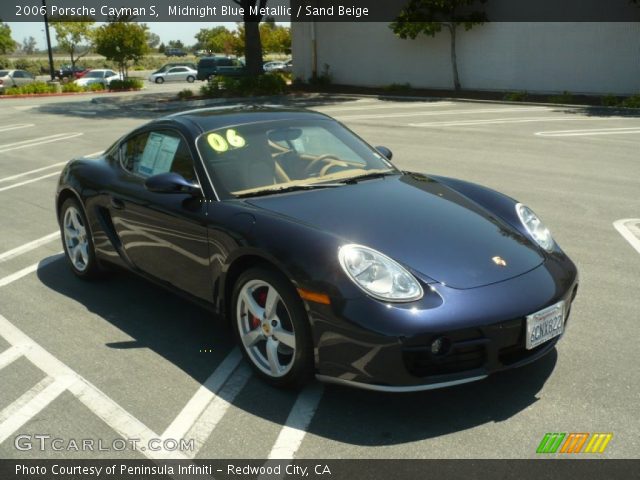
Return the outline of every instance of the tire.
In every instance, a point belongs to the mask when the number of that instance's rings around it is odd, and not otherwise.
[[[195,77],[191,76],[188,76],[187,79],[186,79],[188,83],[193,83],[195,81]]]
[[[286,277],[271,269],[263,267],[249,269],[241,274],[234,286],[231,307],[231,318],[237,341],[244,356],[259,377],[274,386],[288,388],[300,388],[312,378],[313,370],[313,347],[308,317],[303,304],[292,284]],[[275,308],[268,312],[264,312],[267,302],[274,301]]]
[[[160,84],[164,83],[165,80],[161,77],[157,77],[159,78],[156,78],[155,82],[156,84]]]
[[[90,279],[97,278],[102,272],[98,264],[96,257],[94,243],[91,232],[83,208],[75,198],[70,198],[65,201],[62,206],[59,214],[61,235],[65,256],[70,267],[74,274],[79,277],[85,279]]]

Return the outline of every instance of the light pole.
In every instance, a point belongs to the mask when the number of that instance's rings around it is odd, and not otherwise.
[[[47,48],[48,52],[49,66],[51,81],[55,81],[55,76],[53,59],[49,29],[47,8],[46,4],[46,0],[42,0],[42,4],[44,12],[45,34],[46,32]]]

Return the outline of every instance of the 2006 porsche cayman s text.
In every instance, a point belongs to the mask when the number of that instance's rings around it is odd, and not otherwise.
[[[124,267],[212,307],[231,322],[242,351],[259,376],[276,385],[299,385],[315,374],[319,379],[377,390],[406,391],[434,388],[481,379],[491,372],[528,363],[550,351],[564,331],[578,284],[577,269],[531,209],[493,190],[460,180],[400,171],[390,163],[391,152],[383,147],[373,148],[334,119],[315,112],[271,107],[237,107],[196,110],[155,120],[124,136],[99,157],[74,159],[64,168],[57,191],[56,204],[66,256],[73,271],[80,277],[93,277],[109,264]]]

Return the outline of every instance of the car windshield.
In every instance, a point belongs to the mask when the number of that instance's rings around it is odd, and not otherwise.
[[[97,71],[91,71],[93,72],[88,72],[85,76],[85,78],[102,78],[103,76],[103,72]]]
[[[282,190],[291,190],[295,187],[319,186],[328,182],[341,182],[351,178],[374,173],[389,173],[398,171],[384,157],[347,129],[335,121],[322,119],[301,122],[290,120],[258,123],[227,127],[202,134],[197,141],[197,146],[218,195],[223,198],[254,196]]]

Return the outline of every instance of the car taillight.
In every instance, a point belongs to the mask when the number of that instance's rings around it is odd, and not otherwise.
[[[0,80],[0,85],[4,84],[3,83],[3,81],[1,78]]]

